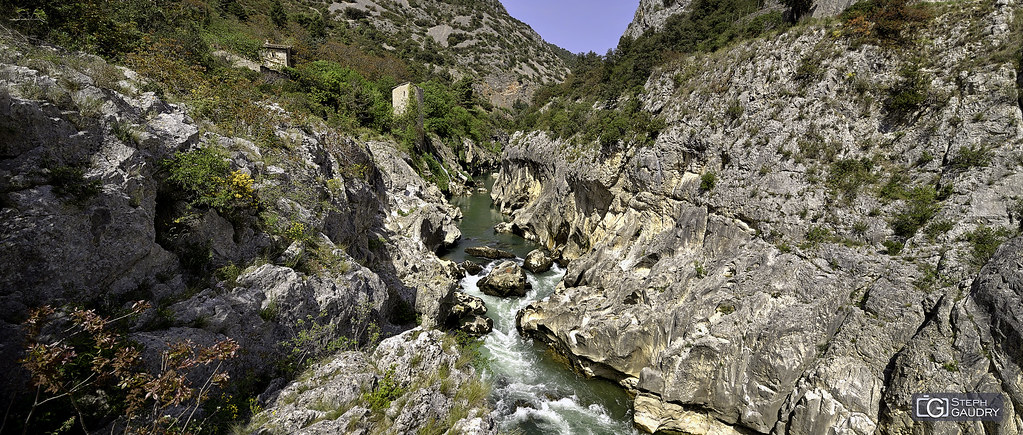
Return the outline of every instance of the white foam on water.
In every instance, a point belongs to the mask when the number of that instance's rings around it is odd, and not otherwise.
[[[549,295],[564,276],[566,270],[555,264],[550,272],[538,275],[527,273],[527,279],[533,288],[522,298],[501,298],[482,294],[478,288],[478,281],[491,272],[499,261],[490,261],[478,275],[466,276],[461,283],[463,291],[483,299],[488,307],[488,316],[494,319],[494,329],[484,340],[483,350],[492,360],[483,376],[496,387],[492,395],[495,410],[493,415],[503,430],[524,429],[527,433],[560,434],[611,434],[636,433],[630,422],[613,418],[605,407],[597,403],[584,403],[575,393],[581,381],[565,368],[566,373],[550,373],[551,368],[544,368],[539,351],[532,341],[521,336],[515,328],[516,313],[533,302]],[[521,265],[523,260],[518,257],[515,261]]]

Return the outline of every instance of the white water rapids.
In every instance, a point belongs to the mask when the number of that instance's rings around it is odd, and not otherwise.
[[[557,361],[545,345],[520,335],[514,326],[517,312],[532,302],[543,299],[552,293],[566,272],[556,265],[551,271],[537,275],[527,272],[527,277],[533,288],[523,298],[502,298],[481,294],[476,283],[498,263],[466,256],[462,251],[466,247],[487,245],[510,251],[519,256],[516,260],[521,266],[523,257],[533,246],[519,237],[493,232],[493,226],[504,218],[493,209],[489,195],[483,192],[452,200],[464,211],[460,226],[464,239],[445,257],[458,262],[468,258],[485,265],[481,274],[464,278],[461,283],[463,291],[483,299],[488,307],[488,316],[494,320],[494,331],[484,337],[483,354],[491,360],[482,376],[493,386],[491,401],[494,408],[493,415],[502,433],[582,435],[593,434],[634,434],[629,398],[622,388],[610,382],[587,378],[572,371],[565,363]]]

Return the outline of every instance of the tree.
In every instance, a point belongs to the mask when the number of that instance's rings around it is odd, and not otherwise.
[[[795,22],[809,11],[813,4],[813,0],[782,0],[783,4],[790,9],[790,21]]]
[[[274,0],[271,6],[269,14],[272,21],[278,28],[282,28],[287,25],[288,17],[286,12],[283,6],[279,0]]]

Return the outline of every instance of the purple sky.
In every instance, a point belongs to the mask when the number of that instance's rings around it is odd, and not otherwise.
[[[632,19],[639,2],[635,0],[500,0],[511,15],[529,25],[547,41],[575,53],[592,51],[602,55],[610,48],[616,47],[619,39]]]

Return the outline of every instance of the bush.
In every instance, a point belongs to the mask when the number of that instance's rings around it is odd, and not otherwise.
[[[900,237],[904,240],[910,238],[934,216],[938,210],[940,205],[937,199],[937,193],[933,187],[927,186],[915,187],[910,193],[903,209],[893,217],[891,225],[896,235]]]
[[[833,162],[830,166],[827,178],[827,184],[834,194],[840,194],[847,204],[852,202],[858,195],[860,188],[869,183],[875,181],[876,177],[873,172],[873,162],[865,158],[860,159],[844,159]]]
[[[896,122],[907,122],[910,116],[920,110],[928,98],[929,88],[929,80],[920,71],[918,66],[914,65],[902,69],[900,73],[901,77],[900,81],[889,90],[889,97],[885,104],[885,108],[890,118]]]
[[[893,240],[887,240],[882,242],[882,244],[886,249],[887,254],[892,256],[897,255],[903,250],[905,243],[901,241]]]
[[[112,415],[119,419],[125,433],[169,433],[176,432],[189,433],[199,430],[202,423],[193,419],[197,410],[211,399],[214,390],[225,386],[230,377],[222,369],[224,361],[235,357],[240,347],[229,338],[204,349],[189,341],[173,343],[163,352],[162,365],[156,374],[145,371],[138,346],[126,339],[126,320],[135,318],[150,307],[147,303],[139,301],[126,313],[114,318],[101,316],[92,310],[78,309],[56,310],[47,306],[34,310],[24,324],[28,341],[25,357],[20,362],[29,373],[38,393],[25,420],[25,432],[40,433],[57,429],[53,425],[63,422],[61,426],[65,430],[77,425],[85,432],[111,424]],[[103,407],[80,406],[101,397]]]
[[[915,35],[932,17],[930,10],[926,5],[919,4],[911,5],[909,0],[869,0],[858,2],[842,13],[840,17],[844,21],[847,32],[853,39],[855,43],[873,43],[884,46],[904,46],[909,45]]]
[[[714,172],[708,172],[701,175],[700,190],[705,192],[711,190],[715,187],[716,183],[716,176]]]
[[[989,227],[985,225],[980,225],[972,232],[965,234],[965,239],[970,243],[972,257],[971,264],[978,268],[983,266],[995,253],[1000,245],[1012,235],[1011,231],[1005,228],[1000,227],[996,228]]]
[[[142,30],[146,30],[158,14],[144,7],[139,7],[137,1],[123,2],[114,2],[103,0],[76,0],[54,1],[26,0],[6,0],[0,9],[11,12],[0,12],[0,15],[7,16],[13,12],[16,16],[13,20],[5,21],[19,26],[19,30],[46,38],[68,48],[93,52],[111,59],[136,48],[142,41]]]
[[[964,171],[974,167],[985,167],[989,165],[991,161],[991,153],[989,148],[982,146],[972,146],[968,147],[964,146],[960,148],[958,153],[950,162],[951,167],[956,170]]]
[[[392,365],[385,371],[384,376],[380,378],[376,386],[373,391],[363,394],[362,398],[370,410],[375,414],[381,414],[390,407],[391,402],[402,396],[408,391],[395,380],[395,366]]]
[[[812,226],[805,234],[806,245],[810,247],[815,247],[825,242],[829,241],[832,237],[832,233],[827,227],[819,226]]]
[[[353,124],[347,127],[352,128],[360,126],[370,128],[380,132],[389,131],[392,120],[391,93],[393,80],[367,81],[359,72],[334,62],[318,60],[290,70],[298,81],[307,88],[311,100],[319,109],[319,114],[325,118],[335,117],[350,120]]]
[[[87,200],[98,194],[101,189],[101,184],[100,180],[87,180],[85,177],[85,170],[79,167],[59,166],[49,170],[49,178],[48,183],[53,186],[53,190],[55,194],[61,197],[66,197],[78,202]]]
[[[209,207],[221,212],[230,214],[245,208],[253,208],[258,206],[258,199],[253,188],[253,180],[249,175],[239,171],[230,171],[230,164],[225,160],[226,156],[220,149],[205,147],[191,151],[180,153],[163,163],[170,173],[168,180],[181,187],[190,196],[192,205]]]

